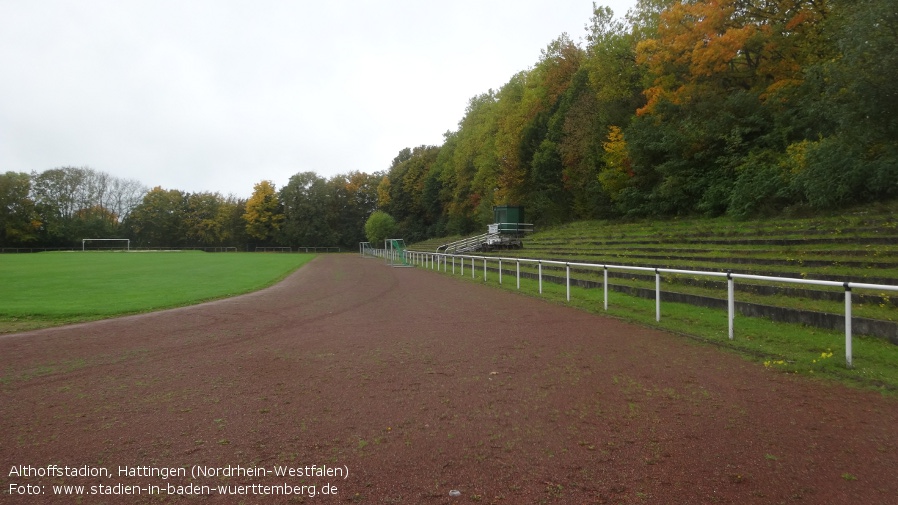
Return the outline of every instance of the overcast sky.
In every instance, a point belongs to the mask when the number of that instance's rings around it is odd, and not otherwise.
[[[424,144],[441,145],[446,130],[455,130],[471,97],[502,86],[516,73],[535,65],[542,49],[564,32],[580,41],[592,14],[592,0],[451,0],[443,3],[423,0],[0,0],[0,171],[32,172],[63,166],[88,167],[147,185],[193,192],[212,191],[248,198],[255,183],[267,179],[282,187],[295,172],[312,171],[324,177],[352,171],[374,172],[387,169],[399,150]],[[597,1],[623,16],[636,0]]]

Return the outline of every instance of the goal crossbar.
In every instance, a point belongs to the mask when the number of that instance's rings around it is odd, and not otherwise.
[[[130,251],[130,239],[122,238],[94,238],[90,239],[86,238],[82,240],[82,251],[86,251],[86,243],[94,241],[122,241],[126,242],[126,250]]]

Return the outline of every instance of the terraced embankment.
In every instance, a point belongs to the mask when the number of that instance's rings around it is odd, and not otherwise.
[[[898,285],[898,223],[889,209],[835,217],[749,222],[726,220],[675,220],[623,224],[614,222],[579,222],[538,232],[527,238],[524,249],[484,254],[495,256],[531,258],[569,262],[585,262],[717,272],[735,272],[756,275]],[[739,280],[736,284],[737,312],[745,315],[832,329],[844,328],[844,289],[813,287],[761,281]],[[854,332],[887,339],[898,345],[898,298],[889,293],[865,290],[852,294]],[[714,308],[726,308],[726,281],[700,276],[664,274],[661,299]],[[655,298],[654,275],[635,272],[611,271],[609,289],[647,298]],[[572,271],[572,283],[585,288],[602,288],[602,272],[574,267]],[[543,281],[565,283],[564,267],[543,265]],[[536,277],[536,268],[522,263],[522,277]],[[432,250],[437,240],[414,245],[415,250]]]

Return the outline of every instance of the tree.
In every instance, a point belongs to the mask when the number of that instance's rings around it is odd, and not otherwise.
[[[128,216],[133,208],[139,204],[148,190],[141,182],[131,179],[124,179],[112,177],[109,183],[109,190],[107,200],[103,205],[118,217],[120,221],[124,221]]]
[[[598,175],[603,163],[602,148],[601,142],[607,130],[608,119],[603,112],[609,108],[600,102],[594,88],[589,81],[587,68],[581,67],[564,98],[565,104],[559,109],[564,111],[556,120],[552,130],[557,129],[559,124],[561,130],[558,135],[557,150],[561,159],[562,169],[561,179],[570,204],[569,217],[575,219],[592,219],[611,216],[613,212],[609,197],[599,182]]]
[[[382,174],[377,173],[371,174],[356,171],[343,175],[337,175],[330,180],[329,184],[336,195],[335,203],[337,207],[334,227],[338,234],[337,244],[350,248],[365,240],[364,225],[371,213],[377,209],[378,194],[377,189]]]
[[[397,229],[397,224],[394,218],[385,212],[381,211],[375,211],[370,215],[365,224],[365,233],[368,241],[376,247],[383,243],[385,240],[393,237]]]
[[[565,186],[565,173],[560,146],[563,142],[565,119],[575,101],[576,90],[573,82],[579,78],[581,86],[585,75],[581,70],[585,54],[566,34],[552,42],[543,52],[541,60],[534,69],[532,93],[540,97],[539,101],[542,109],[524,131],[525,136],[522,140],[522,152],[529,152],[528,200],[530,209],[528,213],[535,223],[556,224],[569,219],[571,202],[570,193]]]
[[[620,194],[628,185],[633,175],[625,141],[621,128],[614,126],[610,126],[607,141],[603,143],[605,167],[598,175],[599,181],[612,199],[618,199]]]
[[[425,186],[439,154],[439,147],[422,145],[413,149],[404,149],[394,160],[385,180],[379,187],[379,191],[386,195],[379,200],[387,204],[378,206],[397,220],[402,235],[412,242],[426,237],[427,230],[433,224],[429,210],[432,203],[425,201]]]
[[[821,58],[807,70],[809,84],[797,100],[804,110],[810,111],[806,123],[813,126],[806,137],[798,140],[794,147],[804,155],[793,177],[794,188],[814,208],[832,208],[856,202],[892,198],[898,195],[898,95],[895,91],[898,73],[898,12],[891,0],[862,0],[857,2],[833,1],[833,9],[826,25],[829,46],[837,54],[829,58]]]
[[[47,244],[60,245],[73,243],[76,239],[72,226],[75,214],[80,208],[79,189],[85,178],[85,169],[73,167],[63,167],[49,170],[40,173],[32,172],[32,193],[36,208],[41,217],[42,224],[41,229],[42,240]]]
[[[223,198],[218,210],[218,216],[215,218],[221,223],[222,231],[222,245],[235,247],[246,246],[249,240],[246,230],[246,223],[243,217],[245,211],[247,200],[230,195]]]
[[[201,192],[186,195],[185,221],[186,239],[189,245],[209,247],[222,246],[225,238],[225,218],[227,214],[220,211],[225,202],[219,193]]]
[[[498,186],[499,162],[495,146],[498,123],[497,97],[493,89],[470,99],[464,115],[456,132],[446,132],[444,143],[434,160],[429,174],[425,179],[425,186],[429,186],[430,194],[424,205],[429,208],[430,223],[435,223],[440,220],[432,214],[440,206],[440,213],[445,209],[447,225],[455,233],[464,233],[470,231],[475,223],[481,225],[491,222],[492,211]]]
[[[31,198],[40,217],[40,240],[46,245],[68,245],[76,243],[86,237],[108,237],[119,234],[122,221],[141,200],[147,189],[137,181],[120,179],[88,167],[61,167],[31,174]]]
[[[22,245],[36,240],[38,230],[41,225],[36,212],[34,203],[29,197],[31,186],[30,176],[26,173],[18,173],[10,171],[0,175],[0,224],[0,246]]]
[[[142,202],[133,209],[126,222],[126,226],[130,231],[130,236],[139,246],[158,247],[179,247],[185,244],[187,233],[185,218],[187,214],[187,195],[179,190],[164,190],[160,186],[156,186],[144,195]]]
[[[254,185],[254,192],[247,202],[243,218],[246,222],[246,230],[249,237],[265,242],[269,242],[275,237],[275,233],[279,230],[284,219],[284,215],[273,182],[264,180]]]
[[[637,42],[636,62],[646,70],[645,105],[637,110],[637,116],[625,129],[633,179],[620,196],[619,204],[630,209],[641,207],[640,213],[683,213],[700,212],[711,215],[725,213],[733,202],[733,188],[758,188],[752,184],[736,184],[738,180],[757,180],[749,160],[773,159],[784,154],[790,143],[805,140],[796,120],[802,113],[793,100],[796,92],[802,86],[807,66],[826,57],[830,50],[820,36],[828,12],[827,1],[761,0],[710,0],[706,2],[675,1],[658,15],[655,34]]]
[[[336,217],[331,214],[337,210],[333,208],[333,194],[327,180],[312,172],[302,172],[292,176],[286,185],[280,190],[279,197],[282,206],[283,218],[278,239],[281,244],[295,246],[331,246],[337,243],[337,232],[331,224]]]

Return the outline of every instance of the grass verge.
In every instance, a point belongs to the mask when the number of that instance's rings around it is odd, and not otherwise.
[[[0,334],[189,305],[246,293],[272,285],[312,259],[313,254],[206,253],[195,251],[175,252],[52,252],[0,256]]]

